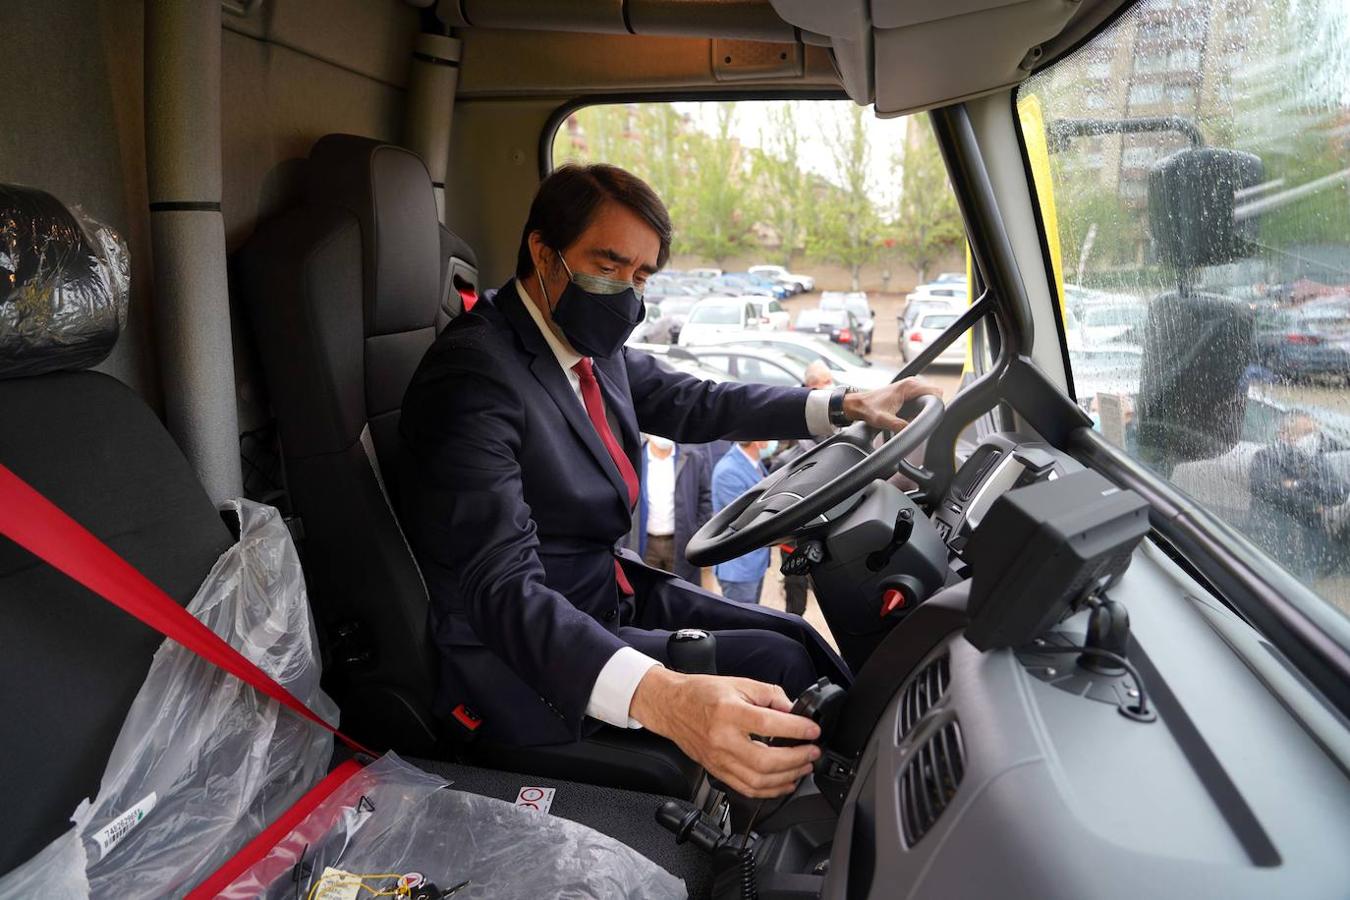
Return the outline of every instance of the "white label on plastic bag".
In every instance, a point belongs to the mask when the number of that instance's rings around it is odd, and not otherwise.
[[[363,882],[360,876],[331,867],[325,867],[321,874],[317,884],[310,896],[313,900],[356,900],[363,886]]]
[[[515,802],[516,806],[539,811],[545,813],[549,812],[556,790],[548,787],[521,787]]]
[[[125,812],[113,820],[107,825],[93,834],[92,838],[99,847],[101,857],[106,857],[154,808],[157,802],[157,793],[151,792]]]

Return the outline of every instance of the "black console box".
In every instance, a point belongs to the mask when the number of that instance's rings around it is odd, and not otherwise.
[[[1026,644],[1058,622],[1097,587],[1109,585],[1127,569],[1133,549],[1149,529],[1147,502],[1133,491],[1119,489],[1095,471],[1085,470],[1006,492],[993,505],[971,537],[964,556],[974,572],[969,604],[971,619],[965,637],[980,650]]]

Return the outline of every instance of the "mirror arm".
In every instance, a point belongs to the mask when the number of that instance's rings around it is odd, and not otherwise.
[[[954,342],[994,308],[994,298],[987,289],[970,307],[937,337],[918,355],[906,364],[893,379],[892,383],[917,374],[929,365],[944,350]]]

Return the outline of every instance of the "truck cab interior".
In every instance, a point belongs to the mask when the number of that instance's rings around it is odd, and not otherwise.
[[[0,4],[0,43],[11,79],[0,100],[0,461],[184,604],[233,538],[216,507],[241,496],[280,508],[299,546],[330,693],[350,735],[454,778],[455,786],[509,799],[524,777],[560,787],[554,810],[621,839],[678,875],[694,897],[1341,897],[1350,881],[1350,609],[1338,571],[1310,574],[1279,554],[1298,535],[1257,527],[1257,473],[1242,474],[1241,521],[1221,493],[1255,407],[1306,415],[1304,397],[1252,386],[1260,303],[1234,286],[1268,282],[1274,265],[1313,266],[1281,281],[1350,305],[1350,12],[1334,2],[1255,4],[1242,0],[912,0],[67,0]],[[926,116],[957,200],[970,254],[970,304],[945,333],[905,364],[900,377],[923,373],[947,346],[969,333],[973,350],[959,392],[915,407],[901,433],[845,428],[718,513],[690,542],[689,560],[706,566],[791,537],[855,684],[821,697],[823,759],[791,798],[759,806],[734,800],[714,817],[700,768],[655,734],[613,731],[569,745],[515,749],[468,740],[466,722],[431,714],[437,668],[425,586],[398,521],[400,403],[417,364],[440,330],[512,274],[523,218],[569,114],[593,104],[749,100],[852,101],[879,117]],[[90,794],[161,637],[5,540],[0,541],[0,781],[10,802],[0,842],[0,877],[53,841]],[[21,308],[58,251],[89,255],[100,235],[76,223],[64,248],[23,242],[21,215],[108,225],[123,312],[74,323]],[[1121,293],[1148,293],[1144,324],[1129,349],[1136,381],[1128,391],[1091,387],[1100,348],[1076,346],[1068,303],[1113,240],[1133,242],[1109,264]],[[1147,105],[1144,34],[1189,30],[1208,39],[1191,82],[1156,80],[1162,99],[1190,86],[1197,105],[1186,115]],[[1073,193],[1103,153],[1128,203],[1083,219]],[[1323,425],[1334,443],[1346,381],[1331,379]],[[1149,140],[1152,154],[1135,172],[1125,157]],[[1112,423],[1107,406],[1126,393],[1130,410]],[[1227,118],[1204,104],[1231,90]],[[1245,21],[1274,43],[1235,37]],[[1219,59],[1239,74],[1211,84]],[[1288,65],[1260,62],[1271,45]]]

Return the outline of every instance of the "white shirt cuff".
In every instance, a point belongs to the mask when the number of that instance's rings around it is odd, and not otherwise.
[[[832,389],[814,389],[807,396],[805,407],[805,421],[810,434],[815,437],[828,437],[836,433],[836,428],[829,421],[829,401],[832,393]]]
[[[586,715],[619,728],[641,728],[642,724],[631,718],[629,714],[632,698],[640,681],[653,666],[661,665],[658,661],[631,647],[622,647],[611,656],[598,674],[586,708]]]

